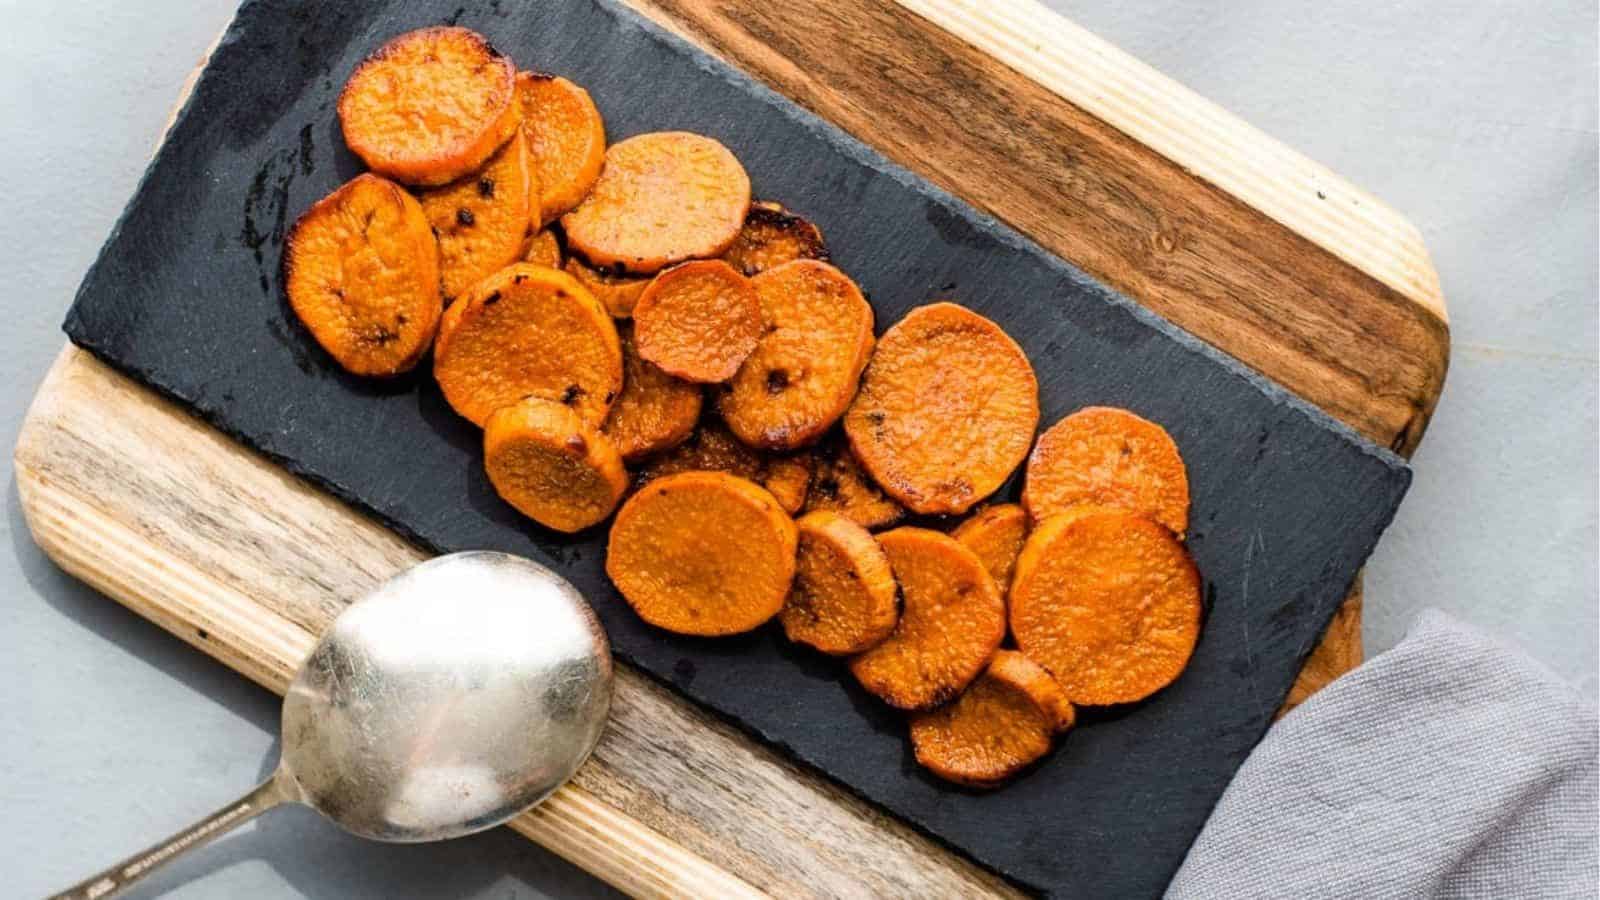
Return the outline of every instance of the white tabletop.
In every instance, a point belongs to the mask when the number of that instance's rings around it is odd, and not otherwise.
[[[1395,644],[1418,609],[1433,605],[1521,644],[1591,696],[1597,694],[1597,295],[1597,20],[1592,0],[1493,3],[1193,0],[1164,4],[1050,2],[1052,6],[1389,202],[1418,224],[1438,266],[1451,314],[1454,350],[1445,394],[1417,455],[1414,487],[1368,569],[1365,634],[1370,654]],[[0,852],[7,896],[38,896],[138,848],[243,791],[275,760],[276,699],[55,569],[32,544],[18,510],[14,480],[6,491],[8,546],[0,558]],[[0,76],[0,268],[10,284],[0,336],[0,435],[11,444],[32,392],[63,340],[59,325],[80,278],[133,190],[185,76],[232,13],[235,0],[82,0],[45,9],[8,4]],[[165,890],[175,897],[576,897],[611,893],[559,859],[503,831],[423,849],[360,843],[302,811],[284,810],[171,867],[141,897]]]

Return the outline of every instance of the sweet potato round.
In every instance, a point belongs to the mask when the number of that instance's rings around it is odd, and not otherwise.
[[[1147,516],[1182,536],[1187,528],[1190,499],[1186,468],[1175,442],[1162,427],[1122,408],[1088,407],[1067,416],[1042,434],[1029,458],[1022,502],[1036,521],[1083,503],[1121,508]]]
[[[745,276],[753,276],[787,262],[798,259],[829,260],[829,255],[820,230],[811,222],[786,210],[779,204],[767,202],[752,203],[738,235],[722,258]]]
[[[587,91],[565,78],[541,73],[521,72],[516,77],[516,95],[521,108],[522,127],[529,141],[541,187],[541,210],[544,221],[553,221],[579,204],[599,177],[605,156],[606,142],[603,118]]]
[[[788,639],[831,655],[849,655],[866,651],[887,638],[898,620],[897,587],[886,554],[869,532],[849,519],[833,512],[815,512],[798,519],[799,542],[796,576],[788,599],[779,617]]]
[[[346,145],[375,172],[413,185],[443,185],[477,170],[515,132],[520,121],[520,108],[515,102],[515,67],[480,35],[462,27],[433,27],[405,33],[389,41],[358,66],[339,95],[338,112]]]
[[[698,383],[718,383],[730,380],[754,348],[762,330],[762,308],[751,281],[720,260],[698,260],[681,264],[658,274],[644,290],[632,312],[639,355],[672,376]]]
[[[433,341],[441,316],[438,251],[422,208],[402,187],[375,175],[362,174],[339,188],[302,214],[289,235],[284,256],[286,291],[291,307],[318,343],[345,369],[356,375],[391,376],[413,368]]]
[[[418,198],[438,240],[442,291],[448,305],[484,278],[519,259],[531,233],[539,228],[537,186],[525,140],[518,134],[505,144],[481,170],[448,185],[420,192]]]
[[[1029,522],[1026,511],[1018,504],[997,504],[980,510],[961,523],[951,535],[974,551],[994,579],[1003,597],[1009,592],[1017,559],[1028,532]]]
[[[810,464],[803,455],[788,456],[769,454],[747,447],[713,417],[705,417],[688,439],[667,451],[647,460],[638,473],[638,484],[643,484],[665,476],[688,471],[711,471],[724,472],[755,482],[768,490],[787,513],[796,514],[804,503],[811,476]]]
[[[619,275],[595,269],[573,256],[567,259],[564,269],[579,280],[602,304],[611,316],[620,319],[630,317],[635,306],[652,279],[648,277]]]
[[[1010,780],[1049,751],[1053,734],[1071,727],[1075,713],[1050,675],[1017,651],[999,650],[985,672],[954,703],[912,717],[910,733],[917,762],[941,779],[973,787],[992,788]]]
[[[562,252],[559,240],[552,229],[544,228],[529,237],[524,246],[522,253],[522,259],[527,262],[555,269],[563,268]]]
[[[484,433],[484,462],[490,481],[500,497],[523,514],[549,528],[570,533],[595,525],[611,514],[626,489],[628,481],[621,457],[613,446],[570,408],[556,401],[532,397],[498,410],[486,421]]]
[[[623,388],[604,425],[603,432],[613,443],[626,461],[633,462],[677,446],[691,435],[700,417],[702,406],[702,393],[699,387],[672,377],[639,356],[634,346],[632,326],[619,322],[618,331],[623,353],[624,367]]]
[[[905,509],[882,492],[861,467],[841,433],[835,432],[824,439],[812,452],[815,459],[815,472],[804,506],[806,512],[822,510],[837,512],[870,530],[879,530],[895,524],[905,516]]]

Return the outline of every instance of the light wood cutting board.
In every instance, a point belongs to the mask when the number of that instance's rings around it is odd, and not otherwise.
[[[629,0],[641,12],[750,74],[1288,388],[1374,441],[1408,455],[1419,441],[1442,386],[1448,358],[1448,323],[1436,276],[1415,228],[1381,203],[1030,0],[812,0],[805,4],[718,0]],[[54,365],[32,407],[14,456],[23,509],[38,542],[61,566],[271,690],[281,692],[316,635],[349,600],[424,553],[77,350],[68,347]],[[570,786],[511,826],[607,881],[638,896],[826,895],[949,896],[1013,892],[1011,887],[813,774],[799,769],[625,666],[621,667],[612,724],[595,756]],[[1291,705],[1360,661],[1359,584],[1290,695]]]

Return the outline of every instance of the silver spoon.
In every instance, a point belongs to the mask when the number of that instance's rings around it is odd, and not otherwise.
[[[544,567],[504,553],[470,552],[435,558],[397,575],[345,610],[315,647],[293,680],[282,706],[282,756],[274,774],[245,796],[183,831],[62,893],[56,898],[99,900],[119,893],[161,865],[284,802],[303,802],[355,835],[391,842],[426,842],[462,836],[499,825],[536,804],[566,782],[594,749],[609,711],[613,674],[608,642],[594,614],[574,587]]]

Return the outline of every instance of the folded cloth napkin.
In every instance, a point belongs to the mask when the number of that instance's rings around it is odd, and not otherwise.
[[[1328,686],[1278,723],[1245,761],[1169,888],[1170,898],[1553,898],[1600,896],[1597,707],[1528,656],[1433,610],[1415,621],[1403,642]]]

